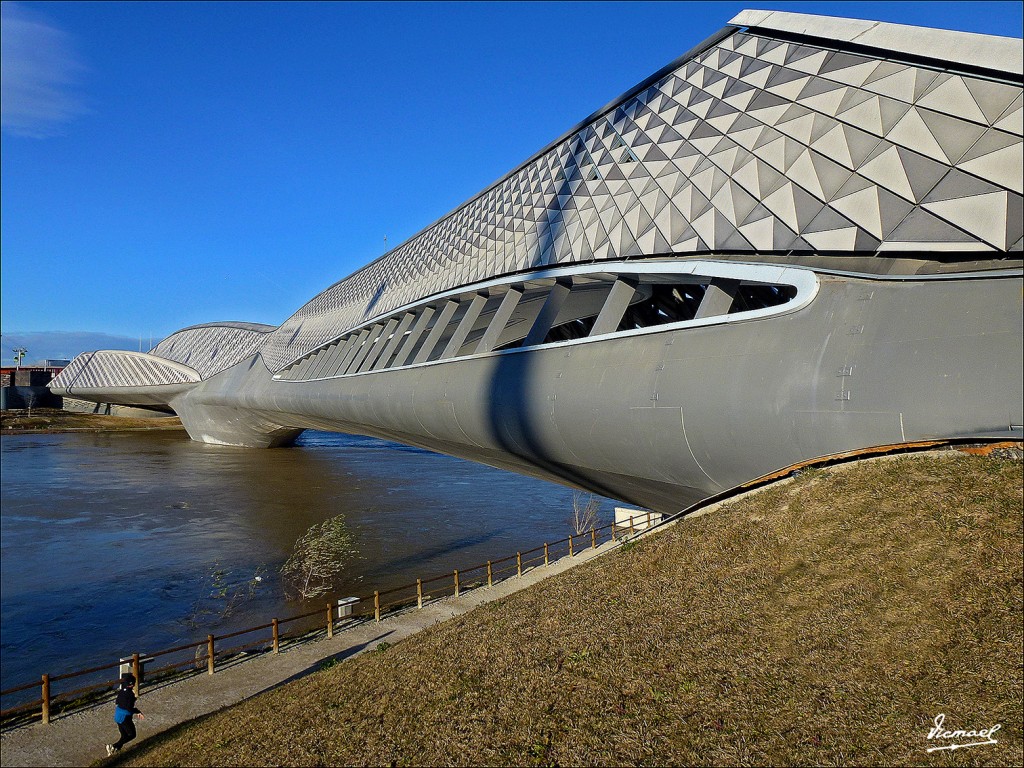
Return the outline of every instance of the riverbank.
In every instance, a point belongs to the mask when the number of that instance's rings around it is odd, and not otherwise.
[[[380,622],[364,619],[336,631],[332,639],[322,629],[282,643],[279,655],[265,653],[249,658],[240,657],[218,665],[215,676],[200,673],[179,681],[146,686],[138,706],[148,715],[139,728],[142,737],[168,731],[199,716],[220,711],[246,699],[334,665],[362,653],[377,652],[416,633],[549,578],[600,555],[617,545],[609,541],[595,549],[585,548],[572,557],[553,560],[549,566],[529,568],[522,576],[503,580],[489,589],[475,589],[427,603],[421,610],[407,610],[385,615]],[[110,713],[112,704],[109,695],[103,702],[68,714],[57,715],[48,726],[38,724],[19,727],[0,733],[0,766],[76,766],[94,763],[114,734]]]
[[[47,408],[34,408],[31,412],[23,410],[0,411],[0,435],[41,434],[49,434],[69,432],[107,432],[149,430],[184,430],[179,418],[175,416],[148,418],[127,417],[78,412]]]
[[[152,739],[122,757],[128,765],[499,764],[926,764],[935,760],[925,749],[951,743],[927,740],[935,718],[943,713],[947,727],[966,730],[1001,725],[996,744],[956,751],[955,764],[1020,764],[1022,753],[1022,506],[1021,463],[947,451],[808,470],[665,531],[402,641],[320,671]]]

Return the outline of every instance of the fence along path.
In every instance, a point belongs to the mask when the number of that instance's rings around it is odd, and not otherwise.
[[[282,633],[280,654],[261,653],[243,661],[223,659],[218,649],[214,677],[202,672],[168,683],[145,682],[138,707],[147,714],[145,721],[139,724],[140,739],[146,739],[185,722],[213,712],[322,668],[325,663],[341,660],[378,647],[381,642],[396,643],[424,629],[467,612],[480,605],[501,598],[588,561],[646,532],[639,517],[631,535],[627,526],[616,529],[614,542],[610,525],[594,531],[598,546],[590,547],[589,533],[573,537],[573,557],[568,557],[568,540],[549,544],[549,566],[543,567],[543,546],[533,557],[510,556],[502,569],[511,576],[499,580],[492,560],[492,588],[472,588],[460,583],[460,597],[454,597],[454,573],[444,575],[445,597],[437,587],[425,591],[423,609],[416,609],[414,586],[409,608],[382,610],[381,622],[376,622],[370,605],[331,638],[325,637],[325,621],[315,636],[286,643]],[[74,711],[63,711],[44,727],[36,717],[34,725],[4,730],[1,734],[0,766],[78,766],[93,763],[104,754],[104,745],[117,737],[108,698]],[[516,577],[518,560],[523,560],[522,577]],[[323,618],[327,605],[315,612]],[[528,561],[536,559],[537,565],[530,567]],[[576,546],[581,538],[587,546]]]
[[[145,654],[136,653],[112,663],[55,675],[41,674],[41,683],[29,683],[0,691],[0,698],[39,687],[41,698],[0,710],[0,722],[9,723],[37,717],[46,725],[57,712],[69,712],[94,703],[96,698],[118,684],[122,670],[130,669],[136,678],[135,693],[140,697],[146,685],[159,685],[205,664],[207,675],[214,675],[219,661],[232,660],[255,648],[275,654],[280,653],[282,643],[301,639],[320,626],[331,639],[341,622],[347,627],[371,619],[378,623],[386,613],[410,609],[422,610],[425,605],[447,597],[458,597],[467,590],[493,587],[495,583],[514,577],[522,577],[526,569],[546,566],[563,557],[573,558],[583,550],[595,551],[601,543],[626,540],[660,522],[661,516],[646,510],[637,510],[637,514],[618,521],[502,558],[431,577],[359,598],[354,604],[347,599],[325,602],[322,607],[282,619],[272,618],[269,622],[222,635],[208,634],[205,639]],[[115,670],[117,675],[54,694],[54,684]],[[264,633],[244,643],[225,646],[221,643],[256,633]],[[282,634],[281,626],[296,622],[296,630]],[[169,659],[163,666],[156,667],[157,659]]]

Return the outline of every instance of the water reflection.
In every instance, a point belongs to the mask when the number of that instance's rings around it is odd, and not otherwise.
[[[554,485],[385,441],[322,433],[304,433],[296,448],[264,451],[201,445],[173,432],[9,436],[0,441],[2,464],[2,587],[0,635],[3,688],[37,679],[41,671],[58,672],[105,662],[115,655],[185,643],[207,628],[190,626],[188,619],[201,605],[213,605],[210,590],[246,588],[261,573],[252,596],[226,617],[205,614],[221,633],[298,610],[284,601],[276,573],[299,537],[311,526],[337,514],[344,514],[361,555],[340,587],[347,593],[363,594],[495,558],[568,533],[572,491]],[[212,570],[226,574],[219,587],[210,583]]]

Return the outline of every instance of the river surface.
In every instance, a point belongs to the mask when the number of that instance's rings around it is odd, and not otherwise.
[[[188,439],[183,431],[6,436],[0,442],[2,477],[0,631],[2,689],[37,680],[43,672],[55,674],[111,662],[122,656],[161,649],[298,613],[310,607],[285,599],[278,571],[299,538],[314,524],[343,513],[359,554],[338,586],[341,594],[363,595],[528,549],[571,533],[573,491],[559,486],[422,450],[370,438],[314,432],[304,433],[293,448],[261,450],[202,445]],[[613,502],[603,499],[601,523],[610,521]]]

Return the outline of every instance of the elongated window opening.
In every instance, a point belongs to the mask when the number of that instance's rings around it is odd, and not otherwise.
[[[797,291],[794,286],[785,285],[745,284],[739,287],[729,312],[734,313],[761,309],[781,305],[795,298]]]
[[[625,312],[618,326],[618,331],[634,330],[683,321],[692,320],[695,316],[705,292],[705,286],[698,284],[656,284],[643,286],[650,290],[650,295],[645,299],[630,306]]]
[[[473,354],[485,333],[491,332],[500,341],[491,351],[521,348],[537,323],[552,322],[540,345],[590,338],[605,305],[612,300],[613,287],[620,284],[615,302],[629,302],[614,332],[634,331],[696,319],[708,290],[706,277],[689,277],[693,282],[673,282],[669,276],[637,276],[617,281],[608,276],[594,278],[585,276],[559,279],[564,293],[558,298],[553,321],[540,315],[552,296],[555,281],[548,278],[528,284],[499,330],[489,327],[506,294],[494,292],[480,307],[481,293],[467,293],[430,308],[407,311],[401,324],[395,318],[378,320],[372,328],[355,330],[306,356],[284,370],[280,378],[300,380],[384,370],[399,362],[404,366]],[[743,313],[779,306],[796,298],[798,291],[792,284],[734,283],[726,289],[733,297],[727,314]],[[446,350],[474,302],[478,304],[468,321],[472,327],[461,331],[457,350]],[[404,351],[405,343],[413,333],[418,333],[410,350]],[[419,318],[424,311],[431,313],[417,332]],[[603,321],[606,333],[616,318],[610,317]],[[627,295],[621,292],[621,283],[631,286]],[[433,339],[429,339],[440,322],[444,322]],[[415,360],[422,349],[426,353],[422,360]],[[366,363],[367,353],[374,359]],[[423,349],[429,340],[430,350]]]

